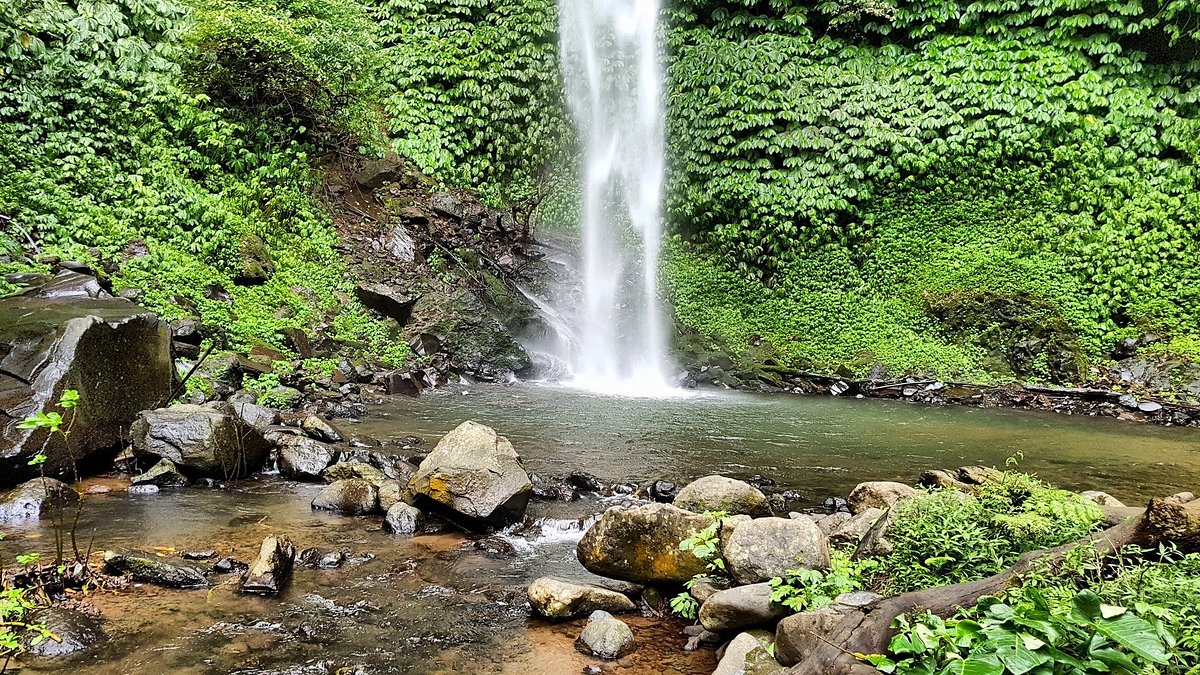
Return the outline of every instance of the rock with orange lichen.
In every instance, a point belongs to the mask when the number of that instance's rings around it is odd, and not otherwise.
[[[514,521],[522,518],[533,491],[533,486],[512,444],[489,427],[468,421],[446,435],[420,465],[408,484],[409,491],[425,506],[431,507],[457,524],[472,529],[479,525],[492,526]]]
[[[584,567],[598,575],[640,583],[683,583],[706,571],[706,563],[689,551],[681,551],[678,544],[712,524],[712,518],[687,511],[668,504],[652,503],[633,507],[617,506],[609,509],[585,534],[577,546],[577,555]]]

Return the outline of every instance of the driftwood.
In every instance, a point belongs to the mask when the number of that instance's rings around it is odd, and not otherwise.
[[[791,675],[878,675],[879,671],[856,658],[854,654],[884,654],[894,633],[891,627],[896,617],[914,612],[926,611],[944,617],[962,608],[974,605],[980,598],[1019,585],[1024,576],[1034,571],[1054,573],[1073,549],[1082,545],[1092,547],[1099,556],[1113,555],[1129,544],[1149,548],[1172,542],[1184,551],[1200,551],[1200,499],[1186,503],[1171,499],[1154,499],[1146,508],[1107,529],[1080,540],[1049,549],[1027,553],[1011,568],[999,574],[978,581],[922,590],[882,599],[846,616],[823,644],[817,647],[804,661],[787,671]],[[1108,512],[1110,523],[1119,513]]]

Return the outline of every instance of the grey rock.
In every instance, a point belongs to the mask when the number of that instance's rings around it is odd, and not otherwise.
[[[139,551],[107,551],[104,555],[105,566],[111,573],[128,574],[134,581],[174,588],[199,588],[209,586],[201,570],[187,561],[178,558],[162,557]]]
[[[710,577],[700,577],[695,580],[689,590],[689,594],[698,602],[702,604],[715,593],[729,588],[730,584],[727,579]]]
[[[142,485],[131,485],[127,490],[128,493],[134,495],[144,495],[157,494],[160,490],[159,486],[151,484],[146,484]]]
[[[846,520],[829,536],[829,543],[833,546],[851,545],[856,546],[879,518],[884,515],[884,510],[876,508],[869,508]]]
[[[379,483],[378,488],[380,509],[385,512],[389,510],[395,505],[399,503],[407,503],[413,500],[413,496],[407,491],[407,482],[403,482],[396,480],[387,480]]]
[[[681,489],[673,502],[677,507],[698,513],[711,512],[724,512],[730,515],[744,514],[752,516],[762,516],[768,513],[767,497],[759,490],[746,482],[721,476],[714,475],[698,479]]]
[[[418,532],[424,523],[424,514],[418,509],[403,502],[397,502],[388,508],[385,519],[385,529],[397,535],[410,536]]]
[[[279,414],[275,410],[246,401],[231,401],[230,404],[236,416],[248,427],[264,432],[279,421]]]
[[[127,440],[129,426],[141,410],[154,407],[170,395],[174,375],[169,330],[155,315],[124,300],[58,300],[19,296],[0,299],[0,486],[6,487],[38,475],[39,469],[27,465],[36,454],[45,454],[48,460],[39,468],[49,476],[70,475],[75,462],[92,459]],[[43,429],[19,429],[18,422],[41,411],[60,411],[68,421],[72,414],[56,406],[65,389],[79,390],[81,404],[68,445],[63,437]]]
[[[636,609],[635,605],[626,595],[604,588],[551,577],[543,577],[534,581],[527,590],[531,605],[542,616],[554,619],[568,619],[591,614],[599,609],[608,612],[629,612]]]
[[[189,481],[178,469],[174,463],[164,458],[144,473],[133,477],[131,481],[132,485],[154,485],[160,487],[182,487],[188,485]]]
[[[279,455],[279,468],[282,475],[295,479],[310,480],[321,478],[324,472],[332,463],[337,455],[337,450],[328,444],[307,437],[283,434],[271,436],[278,449]]]
[[[54,514],[60,510],[69,508],[73,509],[79,502],[79,495],[67,484],[52,478],[35,478],[24,483],[8,492],[0,500],[0,521],[9,520],[35,519]]]
[[[367,481],[357,479],[337,480],[324,488],[312,502],[312,508],[318,510],[328,510],[350,515],[363,515],[375,512],[378,508],[378,492],[376,487]]]
[[[793,666],[807,658],[815,648],[822,643],[845,617],[850,608],[833,605],[829,605],[815,610],[794,614],[782,619],[778,624],[775,635],[775,654],[778,661],[785,666]]]
[[[220,478],[243,477],[260,466],[268,453],[269,446],[261,431],[246,424],[235,412],[231,404],[219,402],[201,406],[184,404],[142,412],[132,426],[130,434],[135,454],[140,458],[168,459],[185,472]]]
[[[631,653],[636,647],[634,636],[628,626],[607,612],[597,610],[590,615],[588,622],[576,644],[577,649],[584,653],[608,660],[615,660]]]
[[[296,556],[296,549],[288,538],[269,535],[263,540],[258,557],[242,579],[241,592],[246,594],[267,595],[277,595],[291,576]]]
[[[706,571],[705,563],[690,552],[679,550],[679,543],[712,524],[711,518],[680,509],[671,505],[654,503],[630,507],[618,505],[607,510],[598,522],[588,529],[577,546],[577,556],[585,568],[597,575],[641,583],[681,584]]]
[[[713,675],[773,675],[784,672],[784,669],[771,654],[771,646],[775,638],[769,631],[754,630],[738,634],[724,649]]]
[[[345,439],[345,435],[332,424],[318,416],[311,415],[304,418],[301,425],[304,432],[314,439],[328,443],[340,443]]]
[[[863,482],[854,488],[847,500],[851,513],[858,514],[870,508],[884,509],[888,508],[902,500],[914,497],[918,494],[915,488],[901,483],[886,481]]]
[[[832,534],[842,525],[854,516],[848,512],[840,511],[825,516],[815,521],[818,526],[827,536]]]
[[[786,576],[788,570],[800,568],[817,569],[827,569],[829,565],[829,551],[827,539],[817,525],[807,520],[776,518],[761,518],[739,525],[722,546],[722,553],[729,571],[737,583],[750,584],[766,581],[772,578]]]
[[[381,283],[363,282],[358,285],[355,290],[355,295],[363,305],[377,312],[383,316],[394,320],[402,327],[408,323],[415,305],[419,297]]]
[[[707,630],[717,633],[727,634],[749,628],[774,626],[775,622],[789,614],[790,610],[785,607],[771,602],[772,589],[769,583],[758,583],[733,588],[715,593],[702,604],[698,616],[701,625]]]
[[[424,501],[464,517],[468,526],[477,523],[495,525],[518,520],[523,516],[533,490],[532,484],[512,444],[489,427],[468,421],[446,435],[423,461],[409,482],[409,490]]]

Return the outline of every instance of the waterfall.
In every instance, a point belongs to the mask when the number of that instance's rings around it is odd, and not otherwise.
[[[609,393],[629,395],[657,395],[671,391],[666,374],[666,340],[657,287],[662,231],[662,200],[665,166],[665,138],[664,81],[658,28],[661,0],[559,0],[560,58],[568,102],[583,145],[582,252],[582,299],[572,313],[573,337],[566,359],[571,366],[573,386]]]

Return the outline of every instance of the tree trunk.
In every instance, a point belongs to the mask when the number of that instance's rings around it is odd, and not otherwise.
[[[944,617],[977,602],[979,598],[1019,585],[1025,575],[1033,571],[1055,575],[1070,551],[1082,545],[1089,545],[1101,556],[1113,555],[1129,544],[1152,549],[1163,543],[1174,543],[1183,551],[1200,551],[1200,499],[1185,503],[1168,499],[1153,499],[1145,510],[1107,529],[1080,540],[1049,549],[1026,553],[1010,569],[982,580],[916,591],[879,600],[865,608],[864,613],[850,613],[831,633],[828,640],[812,652],[806,660],[787,671],[789,675],[878,675],[879,671],[856,658],[854,654],[884,654],[894,633],[891,627],[896,617],[915,612],[925,611]]]

